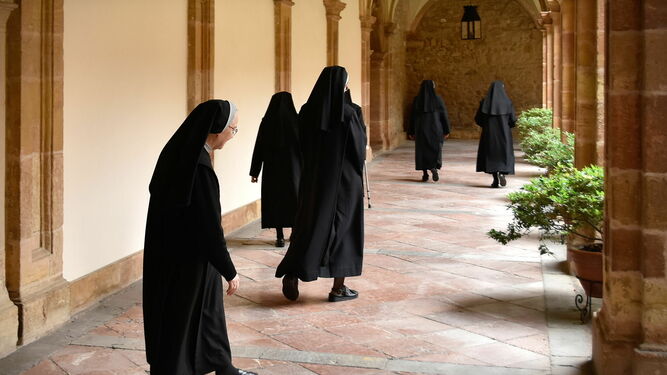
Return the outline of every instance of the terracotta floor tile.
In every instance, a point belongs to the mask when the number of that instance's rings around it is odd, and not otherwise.
[[[45,359],[30,369],[22,373],[22,375],[67,375],[67,373],[65,372],[52,361],[49,359]]]
[[[71,346],[52,355],[51,358],[57,365],[71,375],[88,374],[99,373],[97,374],[107,373],[111,374],[124,372],[123,373],[128,375],[132,373],[144,373],[146,372],[121,353],[112,349],[95,347],[79,347]]]
[[[451,329],[451,330],[424,335],[415,336],[420,339],[431,343],[441,347],[447,351],[453,351],[456,349],[464,348],[486,344],[495,343],[496,341],[488,337],[461,329]]]
[[[462,348],[452,348],[452,350],[467,356],[492,365],[512,367],[513,364],[546,359],[548,364],[548,357],[507,344],[498,342]]]

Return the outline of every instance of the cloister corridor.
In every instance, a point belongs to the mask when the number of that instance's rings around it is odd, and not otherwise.
[[[349,279],[348,284],[361,293],[357,300],[330,304],[326,299],[331,281],[322,279],[311,283],[300,283],[301,297],[297,302],[289,302],[281,295],[280,282],[273,274],[285,250],[273,248],[274,232],[260,229],[257,221],[227,235],[232,258],[243,279],[237,295],[226,299],[226,315],[235,366],[265,374],[326,375],[508,374],[589,374],[591,347],[590,323],[581,324],[573,299],[580,289],[576,279],[559,270],[565,249],[555,248],[555,257],[539,255],[536,239],[522,239],[504,247],[484,235],[489,229],[503,227],[511,215],[505,208],[507,192],[516,190],[541,171],[517,158],[517,175],[510,176],[505,189],[489,189],[490,175],[475,173],[476,141],[452,140],[445,142],[440,182],[420,183],[421,172],[413,169],[414,145],[409,141],[393,151],[376,156],[369,165],[372,208],[365,211],[365,251],[363,276]],[[79,314],[55,332],[17,350],[0,361],[0,375],[146,374],[148,367],[145,361],[141,304],[141,280]]]

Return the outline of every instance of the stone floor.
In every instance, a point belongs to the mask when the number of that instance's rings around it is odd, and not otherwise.
[[[265,374],[376,375],[387,374],[587,374],[591,350],[589,325],[582,325],[572,303],[579,288],[575,279],[559,271],[564,249],[555,247],[556,257],[540,257],[535,239],[523,239],[502,247],[484,235],[491,228],[502,228],[510,216],[505,207],[505,196],[539,173],[539,169],[518,161],[516,176],[511,176],[506,189],[489,189],[490,176],[475,172],[476,142],[451,140],[446,143],[440,182],[420,183],[421,172],[414,171],[412,143],[376,158],[369,165],[372,193],[372,209],[366,210],[366,238],[363,276],[348,279],[347,285],[360,291],[360,299],[333,304],[326,301],[330,279],[300,284],[301,298],[291,303],[282,296],[280,279],[274,278],[275,268],[285,251],[272,247],[274,232],[260,229],[257,222],[227,236],[234,262],[242,278],[239,292],[225,301],[235,366]],[[144,355],[139,282],[78,316],[62,329],[0,360],[0,374],[48,375],[77,374],[145,374],[148,369]]]

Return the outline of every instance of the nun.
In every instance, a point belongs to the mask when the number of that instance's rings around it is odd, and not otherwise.
[[[301,169],[300,153],[298,139],[297,113],[290,92],[280,92],[273,95],[259,128],[252,157],[250,172],[251,182],[256,183],[263,165],[263,171],[261,187],[261,228],[276,228],[276,247],[285,247],[283,228],[289,228],[293,226],[296,213],[298,188]]]
[[[236,108],[230,101],[210,100],[198,105],[189,115],[163,148],[158,160],[149,186],[150,198],[145,236],[143,274],[143,308],[146,355],[151,375],[200,375],[215,371],[215,375],[250,375],[255,374],[233,367],[224,312],[222,275],[228,283],[227,296],[233,295],[239,286],[239,278],[227,248],[221,223],[220,189],[209,155],[215,149],[221,149],[238,131]]]
[[[475,117],[475,121],[482,129],[478,149],[476,171],[490,174],[494,177],[490,188],[498,188],[507,184],[505,175],[514,174],[515,160],[513,149],[513,139],[511,130],[515,125],[517,119],[512,102],[507,95],[502,81],[496,80],[490,86],[486,95],[480,104]]]
[[[322,71],[307,101],[299,113],[298,122],[303,164],[296,219],[290,245],[276,272],[276,277],[282,277],[282,292],[287,299],[296,301],[299,295],[298,281],[310,282],[321,277],[335,279],[327,300],[334,302],[350,300],[358,297],[358,292],[347,287],[344,282],[346,277],[359,276],[362,272],[364,235],[362,176],[366,142],[364,127],[356,109],[344,98],[349,74],[341,66],[329,66]]]
[[[442,151],[444,140],[449,136],[450,130],[450,124],[446,107],[442,98],[435,93],[435,82],[431,80],[423,80],[418,95],[414,98],[408,133],[409,139],[415,139],[415,169],[423,171],[422,181],[425,182],[429,179],[428,171],[431,171],[433,181],[439,181],[438,171],[442,166]]]

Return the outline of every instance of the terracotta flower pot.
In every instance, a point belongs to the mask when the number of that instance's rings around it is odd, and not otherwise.
[[[602,253],[575,249],[568,249],[574,268],[574,273],[579,280],[587,295],[593,297],[602,298],[603,292],[602,284],[603,280]]]

